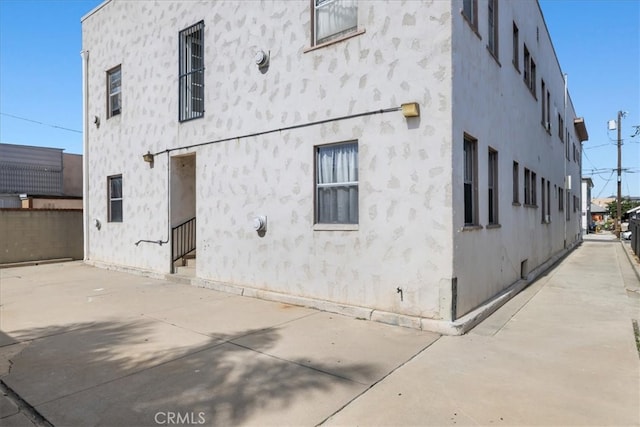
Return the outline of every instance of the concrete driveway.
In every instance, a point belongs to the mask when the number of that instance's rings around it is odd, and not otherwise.
[[[632,319],[638,319],[639,299],[624,289],[638,284],[620,242],[587,242],[556,267],[464,337],[441,337],[434,333],[396,327],[298,307],[244,297],[87,266],[78,262],[0,270],[0,380],[26,402],[21,405],[0,400],[0,425],[29,425],[36,411],[55,426],[258,425],[525,425],[640,425],[640,361],[634,340]]]

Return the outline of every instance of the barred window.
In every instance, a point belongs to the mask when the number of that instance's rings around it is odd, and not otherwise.
[[[179,120],[184,121],[204,116],[204,20],[179,32],[179,38]]]

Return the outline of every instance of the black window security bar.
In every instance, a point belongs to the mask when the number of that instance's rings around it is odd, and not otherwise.
[[[192,26],[179,32],[179,121],[185,121],[204,116],[204,20]]]
[[[196,218],[194,217],[172,228],[172,263],[196,249]]]

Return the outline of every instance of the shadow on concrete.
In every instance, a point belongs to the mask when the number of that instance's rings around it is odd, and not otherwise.
[[[268,350],[281,338],[278,328],[247,330],[237,334],[210,337],[173,327],[167,332],[166,324],[160,324],[162,333],[158,332],[159,323],[143,319],[134,321],[82,323],[17,331],[13,335],[23,341],[33,340],[20,354],[14,357],[11,373],[3,378],[7,384],[55,425],[155,425],[167,423],[168,413],[181,414],[183,424],[237,425],[260,416],[264,412],[271,414],[268,422],[288,423],[295,422],[291,418],[278,420],[278,413],[289,409],[300,412],[300,405],[312,408],[333,401],[330,406],[310,418],[299,419],[306,424],[316,424],[331,414],[330,408],[338,408],[344,403],[333,392],[362,388],[363,385],[347,379],[355,374],[372,375],[372,366],[365,364],[347,364],[339,368],[326,366],[315,361],[311,368],[308,360],[286,360],[268,355]],[[232,343],[234,339],[252,334],[252,349]]]

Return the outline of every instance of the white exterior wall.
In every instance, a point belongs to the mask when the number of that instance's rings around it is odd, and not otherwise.
[[[113,0],[83,19],[83,49],[88,52],[88,121],[100,117],[100,126],[89,125],[89,181],[88,216],[102,220],[102,229],[90,228],[89,260],[161,272],[169,272],[169,246],[135,242],[141,239],[166,241],[168,232],[167,153],[156,155],[153,169],[142,161],[142,154],[353,114],[399,106],[403,102],[419,101],[422,117],[408,120],[399,112],[374,115],[174,151],[171,155],[195,154],[195,202],[198,221],[197,276],[204,279],[410,315],[434,318],[449,317],[452,269],[451,136],[451,5],[447,2],[429,2],[359,1],[358,27],[366,32],[350,39],[305,53],[310,44],[310,1],[216,2],[122,2]],[[321,144],[357,140],[359,148],[359,223],[356,230],[314,230],[314,147]],[[196,120],[178,123],[178,32],[201,20],[205,20],[205,116]],[[122,64],[122,115],[106,119],[106,70]],[[123,174],[123,223],[107,223],[107,176]],[[271,51],[270,68],[263,75],[252,62],[256,49]],[[251,228],[251,219],[258,214],[268,216],[268,230],[262,238]],[[395,290],[403,288],[403,301]]]
[[[461,15],[462,0],[453,3],[453,183],[454,275],[457,279],[457,315],[462,315],[488,300],[521,278],[521,261],[526,259],[529,273],[565,248],[565,213],[558,210],[558,187],[564,188],[565,143],[558,138],[557,113],[564,111],[564,81],[537,1],[499,1],[499,49],[497,61],[488,50],[487,0],[478,0],[478,35]],[[478,139],[478,179],[479,229],[464,229],[463,157],[463,138],[465,132]],[[487,175],[488,147],[498,150],[499,173],[499,228],[488,228]],[[523,82],[523,44],[526,44],[537,66],[536,80],[537,100]],[[524,167],[537,174],[537,207],[525,207],[523,203]],[[551,93],[551,135],[547,133],[541,124],[541,77]],[[542,224],[541,177],[551,181],[551,223]],[[570,219],[566,224],[566,245],[571,246],[579,237],[579,212],[573,212],[573,201],[568,207],[565,199],[565,209],[570,208]],[[571,176],[573,188],[571,195],[580,195],[580,167],[574,160],[571,148],[571,160],[566,161],[567,175]],[[520,207],[512,204],[512,161],[519,162]],[[519,29],[519,73],[512,63],[512,30],[514,20]],[[575,113],[569,99],[565,124],[571,135],[570,144],[577,141],[573,124]]]

